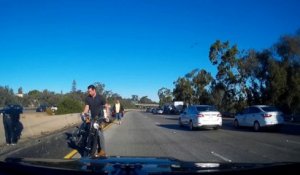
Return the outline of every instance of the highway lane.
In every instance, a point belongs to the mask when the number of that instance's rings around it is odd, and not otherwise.
[[[267,162],[290,161],[300,161],[300,136],[296,133],[283,131],[283,133],[264,131],[258,133],[254,132],[250,129],[234,129],[232,126],[232,120],[224,119],[224,123],[222,129],[218,130],[201,130],[191,131],[186,127],[181,129],[178,125],[178,116],[154,115],[150,113],[138,112],[132,112],[125,117],[121,126],[115,126],[107,131],[107,147],[109,155],[138,156],[160,156],[173,157],[181,160],[192,161],[227,162]]]
[[[0,158],[11,157],[16,157],[37,158],[41,158],[60,159],[64,158],[64,156],[73,150],[73,148],[69,143],[69,139],[70,135],[74,129],[74,127],[73,127],[66,130],[58,132],[55,133],[50,135],[44,136],[38,138],[34,138],[26,142],[20,143],[14,146],[7,146],[3,148],[6,151],[1,151],[0,154]]]
[[[249,129],[236,129],[232,127],[232,120],[228,119],[223,119],[223,127],[217,131],[201,129],[202,130],[191,131],[186,127],[182,128],[178,126],[178,116],[166,115],[154,115],[150,113],[133,111],[126,113],[121,125],[113,124],[105,131],[107,154],[110,156],[142,156],[171,157],[176,158],[181,160],[203,162],[251,162],[262,163],[273,162],[300,161],[300,135],[297,129],[300,126],[294,126],[290,129],[291,126],[285,126],[281,132],[276,132],[264,131],[256,133]],[[74,149],[67,143],[69,134],[73,131],[69,130],[61,132],[33,141],[25,146],[21,146],[9,155],[15,157],[29,157],[52,158],[62,159],[66,155]],[[73,158],[79,158],[80,154],[76,154]]]

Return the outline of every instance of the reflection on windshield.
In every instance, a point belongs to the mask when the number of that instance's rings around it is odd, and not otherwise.
[[[262,109],[266,112],[281,112],[275,107],[262,107]]]
[[[217,111],[215,107],[209,106],[205,106],[203,107],[197,107],[197,111],[200,111],[198,112],[203,111]]]

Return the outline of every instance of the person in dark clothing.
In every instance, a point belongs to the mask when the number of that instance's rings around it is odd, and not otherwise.
[[[20,138],[23,127],[22,123],[20,121],[20,115],[22,112],[22,107],[21,107],[17,105],[9,105],[2,111],[3,115],[3,123],[5,132],[6,142],[7,145],[15,145]]]
[[[23,130],[23,125],[20,121],[20,114],[18,114],[14,116],[14,122],[13,120],[14,124],[14,129],[16,140],[17,141],[21,138],[21,134]]]
[[[83,113],[84,114],[89,112],[90,110],[91,114],[91,119],[94,120],[104,118],[106,119],[106,121],[109,119],[104,116],[103,110],[106,103],[106,99],[102,96],[99,94],[97,94],[96,89],[94,85],[90,85],[89,87],[88,85],[88,97],[86,97],[85,103],[85,107]],[[106,156],[105,149],[105,142],[103,133],[102,128],[99,128],[98,133],[99,139],[98,139],[100,143],[99,142],[98,152],[97,156]]]
[[[6,143],[8,145],[13,144],[11,145],[15,145],[17,141],[16,134],[14,131],[14,124],[13,119],[11,114],[3,113],[3,123],[5,131]]]

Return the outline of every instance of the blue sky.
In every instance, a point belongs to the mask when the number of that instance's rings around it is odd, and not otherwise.
[[[8,85],[16,92],[19,87],[23,87],[25,93],[33,89],[69,92],[74,79],[77,83],[77,89],[85,90],[88,85],[95,82],[101,82],[105,84],[107,89],[126,97],[136,94],[140,97],[146,95],[154,100],[158,101],[157,90],[162,87],[173,89],[173,83],[179,76],[183,76],[195,68],[208,70],[215,76],[216,70],[208,60],[209,46],[218,39],[223,40],[228,40],[233,44],[237,44],[240,49],[248,49],[253,48],[258,50],[270,47],[282,34],[293,34],[300,26],[300,0],[275,0],[271,1],[251,0],[236,1],[210,0],[118,0],[103,1],[97,0],[38,0],[34,1],[30,0],[0,0],[0,86]]]

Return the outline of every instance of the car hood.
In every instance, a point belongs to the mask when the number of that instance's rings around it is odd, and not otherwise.
[[[255,169],[257,170],[278,167],[285,167],[291,170],[299,167],[300,163],[268,163],[264,164],[244,163],[224,163],[190,162],[181,161],[176,159],[170,158],[144,157],[108,157],[104,158],[84,158],[72,160],[45,159],[25,158],[6,158],[4,162],[0,162],[0,167],[8,168],[8,170],[14,169],[15,170],[21,170],[24,174],[28,169],[31,174],[30,168],[35,172],[44,172],[43,174],[52,172],[56,174],[65,174],[77,172],[83,173],[88,172],[111,174],[117,174],[121,172],[133,172],[139,174],[164,173],[184,173],[188,172],[193,173],[230,172],[234,171],[241,172]]]

